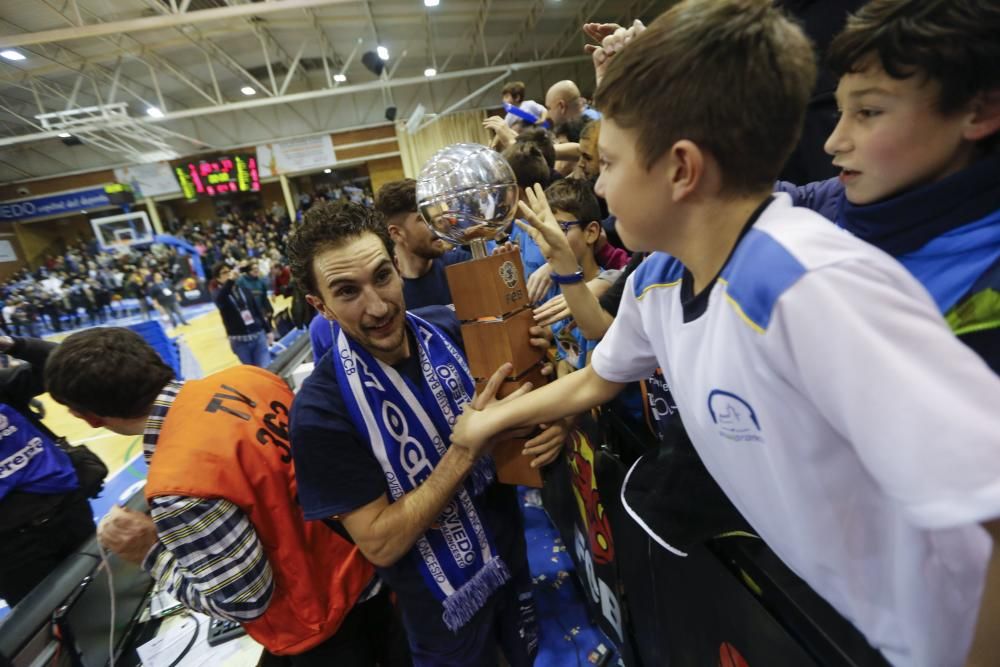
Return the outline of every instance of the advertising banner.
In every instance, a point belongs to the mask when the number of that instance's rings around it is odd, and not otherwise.
[[[151,197],[165,195],[180,195],[180,187],[168,162],[156,162],[156,163],[132,165],[114,169],[117,181],[130,184],[138,197]]]
[[[87,189],[4,202],[0,202],[0,221],[24,221],[102,207],[111,205],[108,195],[103,186]]]
[[[257,159],[261,179],[283,174],[302,172],[329,167],[337,162],[331,137],[326,135],[315,136],[257,146]]]

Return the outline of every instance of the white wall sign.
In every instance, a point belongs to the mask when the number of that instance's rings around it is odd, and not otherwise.
[[[337,162],[332,141],[330,135],[318,135],[300,139],[271,143],[257,146],[257,159],[260,177],[265,178],[287,173],[303,172],[332,166]]]
[[[134,165],[113,169],[118,182],[130,184],[135,191],[137,197],[152,197],[156,196],[181,193],[179,184],[168,162],[154,162],[154,163]]]
[[[0,263],[11,262],[17,261],[18,259],[16,252],[11,242],[6,240],[0,240]]]

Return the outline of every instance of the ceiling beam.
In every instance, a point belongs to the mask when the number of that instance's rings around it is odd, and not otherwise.
[[[337,88],[317,90],[291,94],[279,97],[253,99],[213,106],[187,109],[167,113],[161,118],[143,118],[142,123],[159,123],[191,118],[202,118],[214,114],[240,111],[283,104],[292,105],[300,102],[333,96],[380,90],[384,87],[391,88],[427,84],[427,78],[421,75],[385,81],[379,80],[361,84],[345,85]],[[568,65],[590,60],[588,55],[498,66],[486,67],[441,73],[434,78],[435,82],[439,81],[505,73]],[[54,137],[59,133],[50,131],[16,137],[0,138],[0,146],[29,142]],[[107,129],[116,123],[112,122],[99,126],[99,129]],[[134,122],[134,118],[127,122]]]
[[[177,26],[249,16],[258,16],[275,12],[344,4],[356,4],[358,0],[270,0],[270,1],[180,13],[172,13],[148,17],[36,32],[0,36],[0,48],[6,48],[73,40],[122,33],[133,33]]]

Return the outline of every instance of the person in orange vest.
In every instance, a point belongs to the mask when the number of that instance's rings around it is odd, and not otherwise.
[[[70,335],[51,356],[44,373],[51,396],[93,427],[103,427],[120,434],[141,436],[149,471],[145,492],[152,516],[115,507],[100,523],[97,536],[104,547],[147,570],[161,586],[190,608],[217,618],[236,621],[273,656],[290,656],[284,660],[268,657],[272,664],[359,666],[410,664],[402,627],[370,564],[353,543],[325,526],[305,521],[297,500],[297,488],[289,444],[288,419],[293,393],[279,377],[256,367],[241,365],[199,380],[177,381],[172,370],[137,333],[121,328],[97,328]]]

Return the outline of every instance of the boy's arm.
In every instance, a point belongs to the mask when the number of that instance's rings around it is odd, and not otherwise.
[[[606,380],[597,374],[590,365],[554,382],[534,390],[530,394],[514,399],[496,403],[484,410],[474,408],[471,404],[466,407],[455,424],[451,440],[453,446],[461,447],[473,452],[484,451],[491,438],[502,432],[541,423],[551,424],[559,419],[579,414],[608,401],[620,392],[626,385]]]
[[[525,193],[529,206],[519,202],[520,213],[531,225],[517,221],[518,225],[538,244],[552,272],[562,275],[572,275],[579,269],[578,263],[565,235],[554,218],[543,191],[540,185],[536,184],[531,188],[526,188]],[[596,296],[591,292],[586,283],[582,281],[576,283],[560,285],[560,289],[575,320],[586,338],[593,340],[599,340],[609,327],[612,318],[602,309]]]

